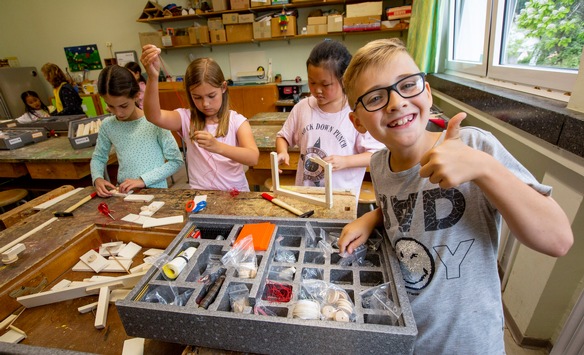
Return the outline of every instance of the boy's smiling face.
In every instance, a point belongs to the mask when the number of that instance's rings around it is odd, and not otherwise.
[[[367,131],[377,140],[383,143],[390,149],[404,150],[414,146],[424,134],[428,123],[432,99],[429,84],[425,83],[424,91],[417,96],[405,99],[391,89],[387,106],[374,112],[369,112],[364,109],[362,103],[358,103],[350,115],[351,119],[357,130],[363,133]],[[356,80],[354,86],[357,97],[376,89],[385,88],[412,74],[421,72],[409,55],[402,53],[398,53],[384,64],[367,68]]]

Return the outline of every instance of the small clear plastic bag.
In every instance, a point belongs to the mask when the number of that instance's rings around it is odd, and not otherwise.
[[[249,301],[249,291],[246,285],[242,284],[233,284],[229,286],[228,291],[231,309],[235,313],[251,313],[251,309]]]
[[[253,308],[253,313],[257,315],[269,316],[273,317],[277,317],[277,314],[271,310],[269,308],[267,303],[258,299],[256,299],[255,305]]]
[[[282,236],[278,236],[278,237],[275,242],[275,252],[274,261],[279,262],[291,263],[295,263],[296,262],[296,258],[294,254],[291,250],[286,249],[281,246],[281,242],[284,238]]]
[[[300,300],[311,300],[319,304],[319,319],[341,322],[355,322],[356,318],[355,308],[353,303],[347,292],[339,286],[320,280],[304,280],[301,285],[301,291],[299,297]],[[314,308],[312,304],[307,302],[303,303],[299,302],[295,305],[295,312],[292,314],[298,314],[300,318],[305,317],[304,319],[313,319]]]
[[[257,259],[253,244],[253,240],[251,235],[244,238],[234,245],[221,259],[222,263],[227,267],[234,267],[237,271],[237,277],[242,278],[255,278],[257,271]]]
[[[310,222],[306,222],[305,227],[306,227],[305,232],[305,238],[307,247],[312,248],[317,247],[318,241],[321,240],[317,236]]]
[[[146,302],[180,306],[184,306],[194,291],[190,288],[182,293],[179,292],[177,287],[170,284],[167,286],[160,285],[154,287],[147,292],[142,300]]]
[[[393,320],[393,324],[396,324],[402,313],[401,307],[398,306],[393,300],[391,294],[390,282],[389,282],[364,290],[360,294],[362,301],[362,306],[367,309],[380,310],[390,315]]]

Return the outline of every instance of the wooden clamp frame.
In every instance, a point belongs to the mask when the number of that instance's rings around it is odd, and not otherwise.
[[[323,167],[325,175],[324,182],[325,180],[325,194],[324,199],[281,188],[279,181],[278,163],[277,152],[271,152],[270,154],[273,189],[274,194],[287,196],[318,205],[331,209],[333,206],[332,181],[332,165],[317,157],[309,157],[312,161]]]

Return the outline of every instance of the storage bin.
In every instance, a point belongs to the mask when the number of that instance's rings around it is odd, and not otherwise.
[[[84,119],[73,121],[69,123],[68,138],[73,149],[80,149],[95,146],[97,140],[99,127],[101,125],[101,121],[105,118],[111,116],[110,114],[105,114],[107,115],[103,115]],[[88,134],[77,134],[79,130],[81,125],[83,125],[82,129],[89,126],[93,121],[97,128],[93,130],[93,134],[89,129],[84,130]]]
[[[412,354],[417,331],[399,265],[387,238],[378,238],[379,247],[368,250],[363,265],[339,265],[339,251],[330,253],[318,247],[317,241],[324,231],[326,238],[339,234],[348,221],[293,218],[202,216],[192,214],[182,230],[164,252],[172,259],[187,248],[196,247],[195,251],[175,280],[169,282],[158,268],[151,268],[125,299],[115,302],[127,335],[132,336],[233,351],[268,354],[356,354],[365,352],[375,354]],[[235,240],[245,224],[271,223],[276,225],[266,252],[256,252],[256,276],[248,279],[249,273],[240,273],[233,267],[226,267],[225,278],[214,301],[206,308],[198,307],[197,298],[201,297],[205,284],[199,281],[209,266],[209,261],[219,259],[231,250],[230,240]],[[307,299],[306,290],[300,289],[306,280],[322,281],[343,289],[350,298],[356,315],[353,322],[314,319],[309,320],[293,317],[294,309],[299,300]],[[389,312],[369,308],[363,304],[361,292],[383,283],[390,283],[386,293],[401,310],[399,317],[392,317]],[[170,293],[171,289],[187,296],[184,306],[147,302],[154,290]],[[244,285],[249,291],[248,303],[251,308],[245,313],[235,313],[230,302],[229,292]],[[287,290],[287,297],[275,298],[273,287]],[[261,303],[270,314],[255,313],[250,309]],[[307,228],[312,229],[318,237],[312,240],[307,237]],[[196,239],[189,238],[196,227],[202,236]],[[292,258],[279,258],[284,252]]]

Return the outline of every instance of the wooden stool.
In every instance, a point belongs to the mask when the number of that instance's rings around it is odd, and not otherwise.
[[[28,195],[28,191],[24,189],[10,189],[12,190],[0,191],[0,211],[4,214],[4,207],[18,202],[27,202],[23,199]]]
[[[293,186],[295,185],[296,177],[295,175],[280,175],[279,178],[280,186]],[[272,191],[273,187],[272,179],[271,177],[267,179],[266,179],[264,183],[265,188],[266,188],[270,191]]]
[[[358,208],[358,216],[362,215],[363,213],[371,211],[375,209],[376,200],[375,195],[374,189],[371,181],[363,181],[361,187],[358,202],[360,208]]]

